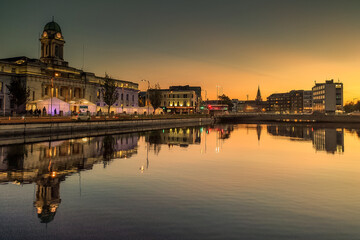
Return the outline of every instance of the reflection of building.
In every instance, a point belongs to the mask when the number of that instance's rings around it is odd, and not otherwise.
[[[268,125],[267,128],[268,133],[275,136],[281,136],[290,137],[292,141],[293,140],[312,140],[313,136],[313,132],[311,128],[299,126],[292,126],[272,125]]]
[[[340,153],[344,152],[344,130],[342,129],[318,129],[314,131],[314,133],[313,144],[316,150],[323,151],[325,151],[329,153],[333,153],[337,152]]]
[[[8,96],[5,85],[10,83],[13,78],[22,81],[30,90],[30,101],[27,105],[27,109],[36,108],[44,100],[55,97],[64,104],[51,107],[58,113],[62,110],[69,111],[69,105],[71,110],[79,111],[80,107],[89,107],[89,109],[96,109],[94,103],[99,107],[104,107],[105,103],[101,99],[100,88],[105,78],[96,76],[94,73],[88,72],[68,66],[68,62],[64,61],[64,49],[65,41],[60,27],[56,22],[52,21],[45,25],[43,32],[40,39],[41,45],[41,55],[40,59],[32,59],[25,57],[17,57],[4,59],[0,59],[0,112],[10,113],[15,107]],[[119,109],[137,107],[138,103],[138,84],[132,82],[115,79],[119,94],[119,99],[114,105],[114,110]],[[67,105],[68,105],[61,110],[61,106]],[[50,109],[46,109],[49,114]]]
[[[316,129],[308,127],[300,126],[276,125],[268,125],[267,128],[268,133],[275,136],[281,136],[288,137],[292,140],[297,140],[312,141],[314,148],[319,151],[325,151],[329,153],[336,153],[334,152],[340,153],[344,152],[344,129],[324,128]]]
[[[214,131],[218,134],[217,138],[222,140],[229,139],[231,134],[231,132],[233,132],[235,128],[234,129],[234,125],[230,124],[228,125],[216,125],[213,127],[207,129],[207,133]]]
[[[174,146],[187,147],[188,145],[195,144],[200,144],[201,141],[200,130],[199,128],[189,127],[185,128],[177,128],[165,129],[161,132],[157,131],[149,133],[146,137],[146,141],[150,143],[151,144],[166,144],[170,146]]]
[[[313,96],[313,111],[333,113],[336,111],[342,111],[343,109],[343,83],[338,82],[336,83],[335,84],[333,80],[326,80],[326,82],[324,83],[316,83],[314,87],[312,88]]]
[[[39,218],[42,223],[47,223],[52,221],[60,204],[60,183],[65,180],[65,177],[84,170],[92,169],[93,165],[116,158],[127,158],[137,153],[137,144],[138,138],[137,134],[124,134],[115,136],[95,137],[52,142],[18,145],[0,146],[0,158],[1,162],[0,175],[0,183],[9,182],[14,182],[20,184],[25,184],[36,183],[36,199],[34,203]],[[111,140],[109,145],[105,144],[105,139]]]
[[[51,222],[54,218],[58,207],[61,201],[60,196],[60,179],[49,176],[50,177],[42,178],[36,181],[37,186],[36,193],[36,201],[33,203],[37,211],[38,216],[42,224],[43,223],[47,223]]]

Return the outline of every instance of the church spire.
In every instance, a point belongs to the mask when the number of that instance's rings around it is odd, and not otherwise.
[[[262,99],[259,84],[258,86],[257,95],[255,101],[260,101],[258,102],[262,101]]]

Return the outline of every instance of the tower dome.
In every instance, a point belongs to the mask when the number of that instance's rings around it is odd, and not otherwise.
[[[67,66],[67,62],[65,62],[63,56],[63,52],[65,41],[60,27],[58,23],[56,23],[53,18],[52,21],[47,23],[44,28],[43,32],[40,39],[41,45],[41,56],[40,60],[43,62],[50,64],[58,65]]]
[[[46,31],[49,32],[47,31],[60,32],[61,34],[61,29],[59,25],[60,24],[55,23],[57,22],[52,21],[50,22],[49,22],[45,25],[44,30],[45,31]]]

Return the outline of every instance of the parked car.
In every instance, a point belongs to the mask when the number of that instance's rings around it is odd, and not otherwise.
[[[89,121],[91,119],[90,115],[86,114],[88,113],[81,112],[80,113],[76,113],[72,115],[71,119],[73,120],[82,121]]]

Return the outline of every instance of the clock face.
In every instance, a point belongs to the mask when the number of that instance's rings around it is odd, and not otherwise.
[[[43,37],[47,37],[48,35],[46,31],[43,32]]]
[[[58,32],[56,35],[57,38],[61,38],[61,33]]]

